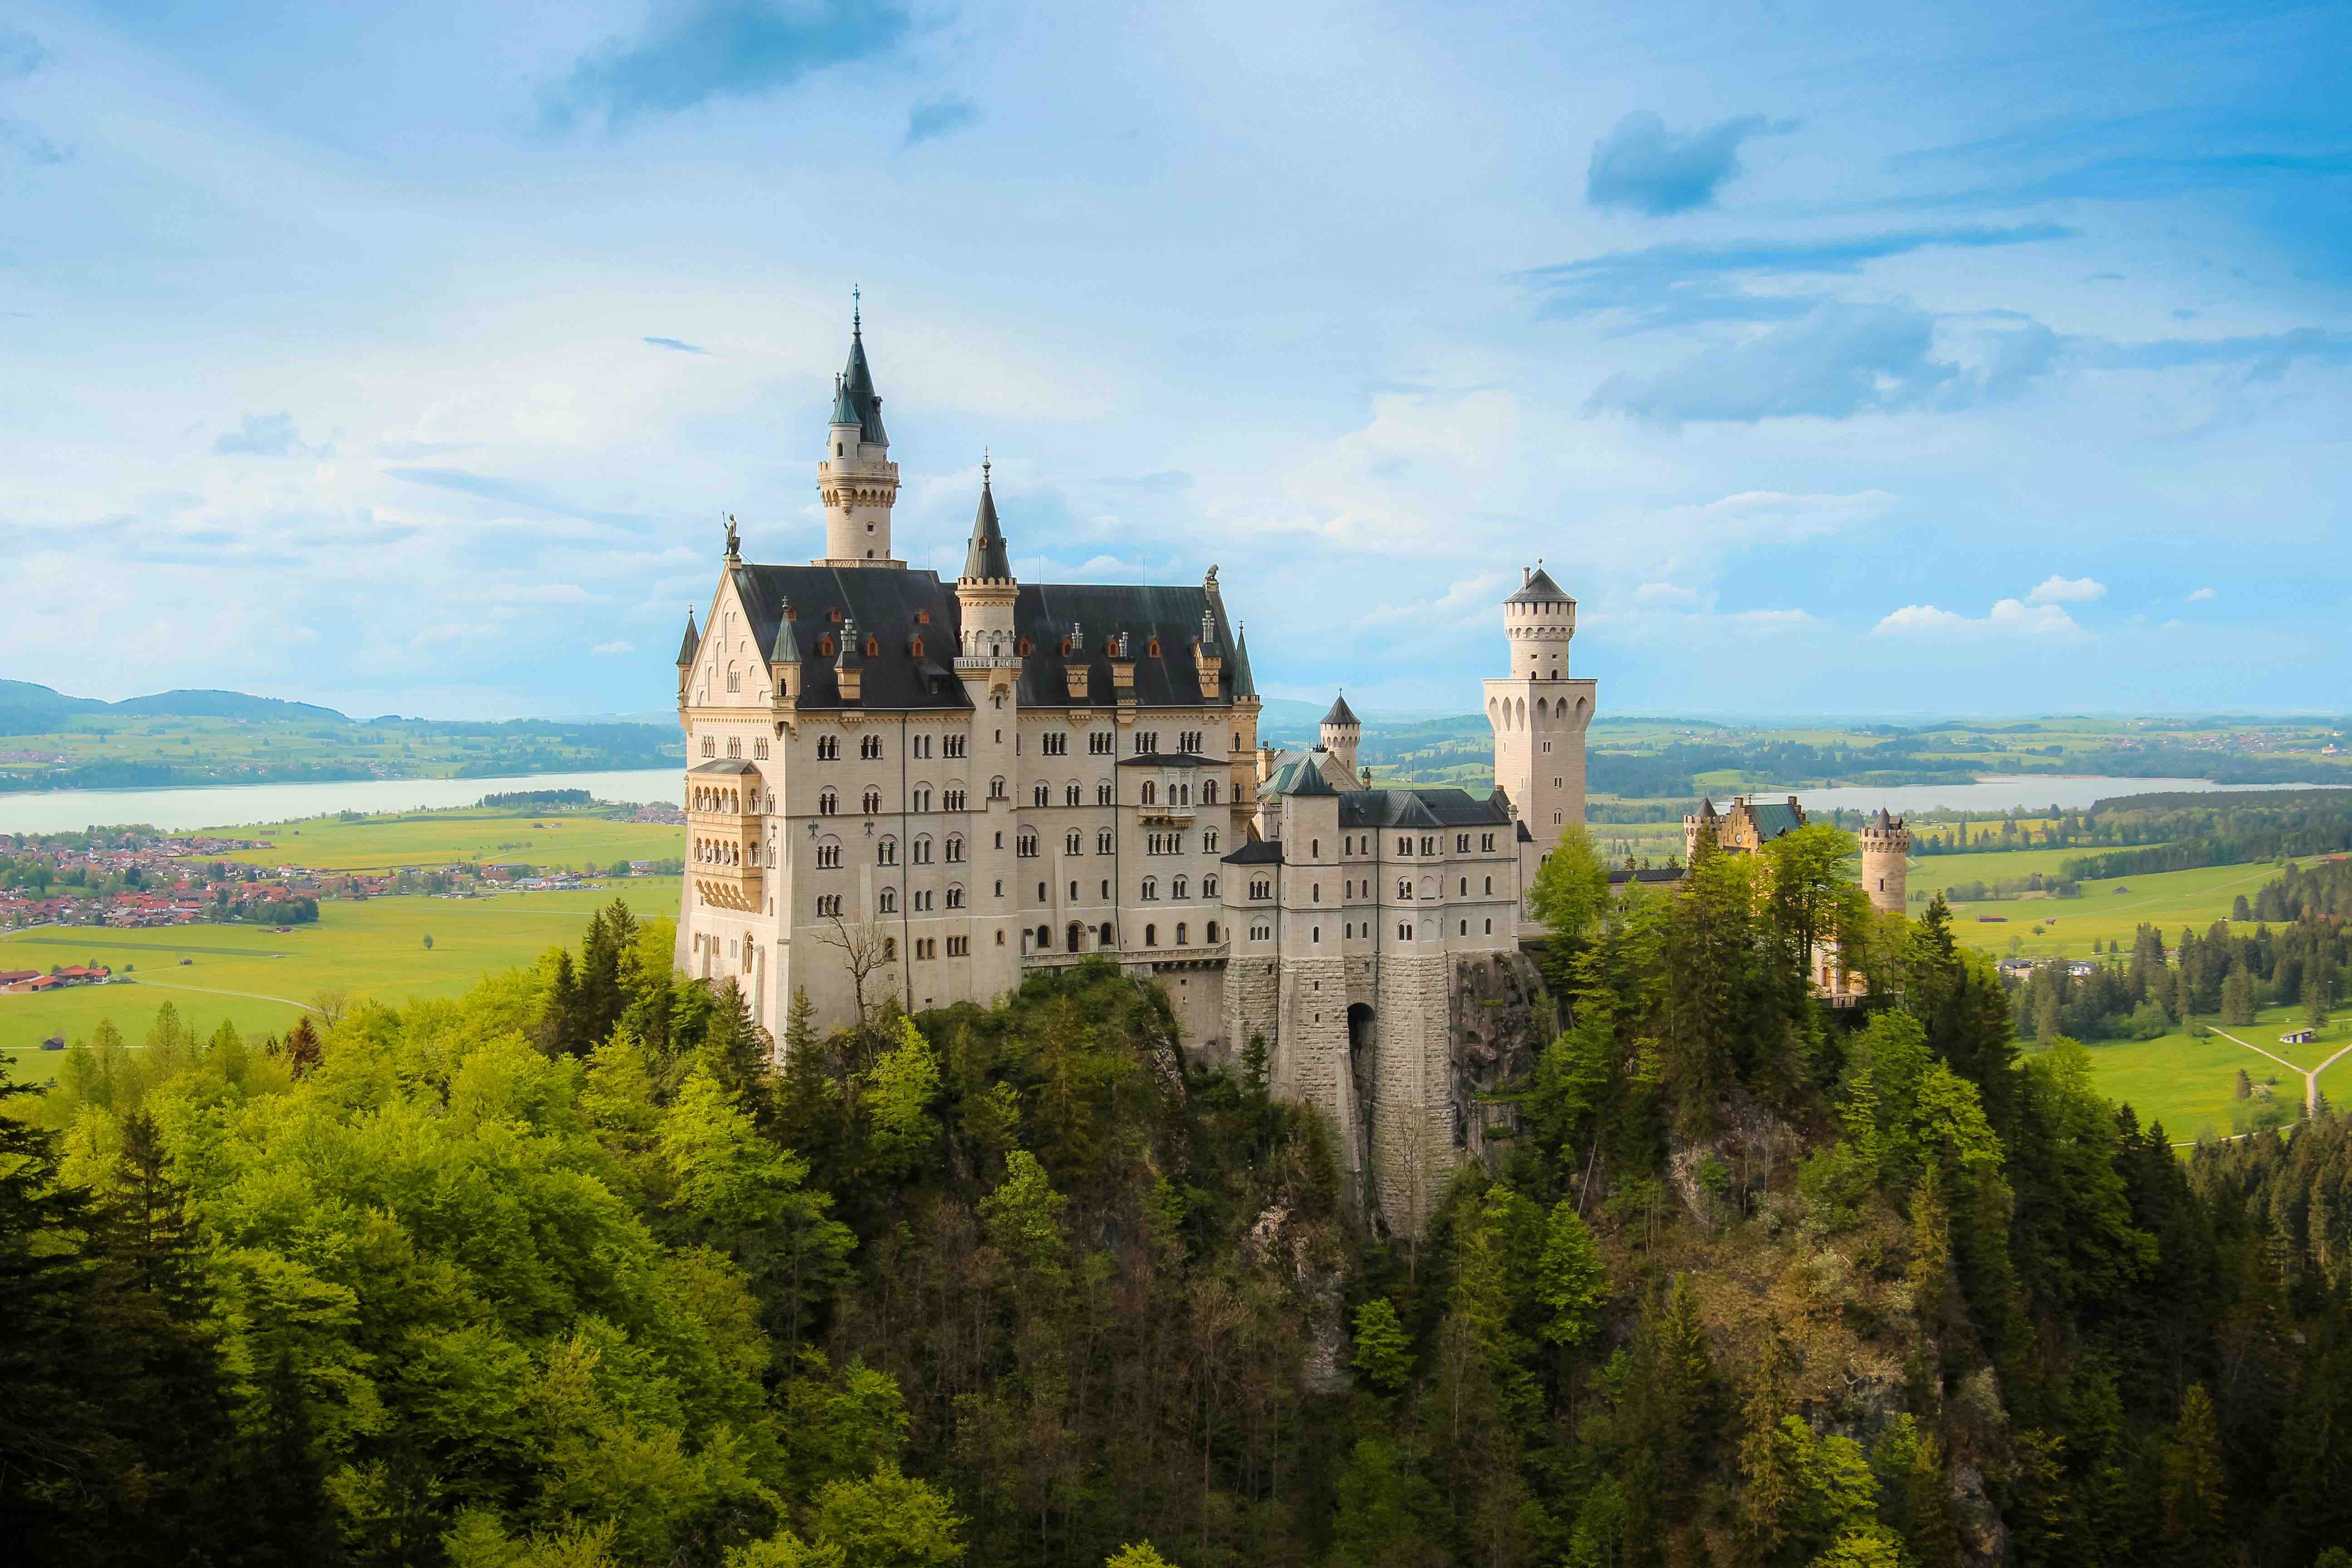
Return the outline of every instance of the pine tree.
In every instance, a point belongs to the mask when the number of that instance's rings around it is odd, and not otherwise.
[[[2184,1395],[2173,1434],[2162,1455],[2162,1535],[2181,1568],[2199,1568],[2221,1563],[2226,1531],[2226,1485],[2212,1402],[2201,1384],[2191,1384]]]
[[[541,1050],[551,1056],[583,1054],[587,1046],[582,993],[569,950],[557,952],[554,972],[543,1001],[536,1036]]]
[[[323,1044],[306,1013],[299,1017],[286,1039],[284,1050],[289,1072],[297,1079],[304,1078],[320,1063],[323,1054]]]

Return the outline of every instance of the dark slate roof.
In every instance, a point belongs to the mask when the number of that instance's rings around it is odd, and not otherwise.
[[[1608,875],[1611,885],[1622,885],[1633,881],[1645,884],[1680,882],[1685,874],[1682,869],[1664,868],[1644,868],[1630,869],[1621,866],[1612,869]]]
[[[1280,842],[1272,840],[1253,839],[1223,858],[1223,863],[1244,865],[1266,864],[1282,864],[1284,859]]]
[[[1507,604],[1574,603],[1573,599],[1563,592],[1542,568],[1537,567],[1528,576],[1523,587],[1506,600]]]
[[[1262,784],[1259,793],[1265,796],[1277,796],[1298,792],[1299,780],[1308,773],[1321,778],[1319,764],[1314,759],[1315,753],[1289,756],[1271,772]],[[1323,782],[1328,787],[1328,782],[1326,778]]]
[[[1214,699],[1204,699],[1192,653],[1204,613],[1211,616],[1221,654],[1231,660],[1233,631],[1221,608],[1202,586],[1024,584],[1015,604],[1015,632],[1033,645],[1021,668],[1019,700],[1024,708],[1058,708],[1071,706],[1061,647],[1075,623],[1083,629],[1090,675],[1089,705],[1098,708],[1116,708],[1108,647],[1123,631],[1129,637],[1128,658],[1135,665],[1134,699],[1140,707],[1231,706],[1236,686],[1226,682]],[[1148,652],[1155,636],[1161,647],[1156,658]]]
[[[1360,721],[1346,702],[1342,692],[1319,721],[1322,726],[1360,726]]]
[[[771,663],[800,661],[807,672],[799,705],[814,710],[841,706],[831,657],[818,657],[818,639],[843,629],[831,616],[836,609],[855,622],[859,639],[873,636],[879,654],[862,658],[861,708],[871,710],[966,708],[970,704],[951,663],[960,642],[961,607],[952,586],[929,570],[745,564],[730,568],[759,648]],[[1070,704],[1060,647],[1073,621],[1083,624],[1088,646],[1090,707],[1117,707],[1106,645],[1122,630],[1129,635],[1137,703],[1145,708],[1205,705],[1192,650],[1206,611],[1221,643],[1230,647],[1231,628],[1201,587],[1022,584],[1015,605],[1016,631],[1034,646],[1022,668],[1019,701],[1027,708],[1065,708]],[[1231,706],[1232,691],[1223,689],[1209,706]],[[1162,646],[1158,658],[1147,651],[1155,635]],[[911,644],[919,636],[926,653],[914,656]]]
[[[1534,841],[1533,836],[1525,822],[1521,821],[1517,826],[1517,841],[1522,843],[1530,843]]]
[[[843,376],[843,391],[835,405],[838,412],[842,399],[845,399],[861,426],[861,438],[866,442],[887,445],[887,438],[879,412],[880,398],[876,392],[862,340],[862,323],[854,323],[852,345]],[[836,412],[836,422],[848,422]]]
[[[1323,773],[1316,758],[1326,754],[1320,747],[1301,761],[1282,794],[1299,796],[1339,796],[1340,793]]]
[[[696,625],[693,612],[690,607],[683,638],[677,663],[681,668],[692,666],[698,658],[700,639]]]
[[[1229,685],[1235,697],[1257,697],[1246,649],[1245,637],[1237,631],[1234,638]]]
[[[730,758],[714,760],[698,763],[688,771],[692,774],[737,776],[755,773],[759,771],[753,763],[742,759]]]
[[[1421,789],[1365,789],[1342,795],[1340,816],[1342,827],[1376,828],[1423,828],[1500,826],[1510,821],[1507,808],[1495,797],[1481,799],[1457,788],[1436,787]]]
[[[985,478],[971,539],[963,575],[967,579],[1010,579],[1013,574],[991,488]]]
[[[798,661],[806,672],[798,704],[812,710],[854,706],[868,710],[963,709],[969,706],[963,686],[944,666],[958,646],[959,607],[953,590],[930,571],[746,564],[730,569],[757,644],[771,663]],[[855,656],[861,668],[861,702],[845,705],[839,696],[835,667],[845,625],[831,618],[836,609],[855,624],[859,640],[873,636],[880,647],[876,657]],[[818,642],[829,634],[835,638],[835,656],[819,656]],[[926,654],[913,655],[912,641],[920,636]],[[928,612],[929,625],[917,621]]]
[[[1120,760],[1116,765],[1121,767],[1222,768],[1227,765],[1224,762],[1192,753],[1158,753],[1154,752],[1130,756]]]

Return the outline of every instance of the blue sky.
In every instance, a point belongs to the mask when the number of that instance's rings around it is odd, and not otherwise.
[[[1035,578],[1194,580],[1214,562],[1269,693],[1315,698],[1343,680],[1360,707],[1466,710],[1502,658],[1496,605],[1538,556],[1582,604],[1574,661],[1615,710],[1794,713],[2344,708],[2352,631],[2352,14],[2340,5],[951,5],[863,0],[722,0],[555,6],[145,4],[9,7],[0,32],[0,537],[11,573],[0,674],[110,698],[176,685],[221,685],[376,712],[499,717],[660,709],[685,606],[708,601],[727,510],[759,558],[806,559],[823,540],[813,475],[855,282],[903,478],[898,545],[915,565],[956,570],[988,447],[1017,572]]]

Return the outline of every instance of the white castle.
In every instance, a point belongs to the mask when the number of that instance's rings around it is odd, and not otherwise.
[[[1484,683],[1499,786],[1485,799],[1457,789],[1374,788],[1356,766],[1360,723],[1341,699],[1322,720],[1319,746],[1294,755],[1261,747],[1250,658],[1211,568],[1198,587],[1052,584],[1015,580],[986,468],[962,574],[952,584],[893,556],[891,514],[899,485],[859,326],[856,323],[817,474],[826,518],[826,555],[807,566],[746,563],[730,525],[723,570],[701,629],[690,615],[677,660],[689,846],[676,962],[693,976],[737,981],[759,1023],[777,1032],[794,990],[806,994],[821,1030],[846,1025],[887,994],[911,1011],[1004,996],[1030,972],[1100,956],[1165,986],[1185,1049],[1217,1057],[1262,1037],[1275,1089],[1324,1109],[1339,1131],[1349,1176],[1394,1226],[1416,1230],[1436,1185],[1484,1130],[1469,1089],[1494,1026],[1492,998],[1524,985],[1525,889],[1563,826],[1584,819],[1584,743],[1596,683],[1568,675],[1576,603],[1538,569],[1504,604],[1510,674]]]

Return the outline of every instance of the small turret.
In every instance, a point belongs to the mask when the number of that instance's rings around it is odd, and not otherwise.
[[[961,644],[958,663],[959,672],[988,679],[991,689],[1006,683],[1018,662],[1018,638],[1015,618],[1018,591],[992,493],[992,461],[983,453],[983,480],[963,570],[956,588],[960,610]]]
[[[1361,732],[1359,720],[1349,708],[1341,693],[1321,720],[1318,737],[1322,748],[1335,755],[1351,774],[1355,770],[1357,754]]]
[[[1865,822],[1861,833],[1863,887],[1874,909],[1882,913],[1903,913],[1907,906],[1907,860],[1912,840],[1902,818],[1891,816],[1883,806],[1874,817]]]
[[[898,485],[898,469],[887,458],[888,441],[862,337],[862,311],[853,311],[853,339],[846,364],[836,379],[836,393],[829,420],[826,452],[819,466],[820,492],[826,511],[826,553],[823,563],[837,566],[903,567],[891,554],[891,517]]]
[[[693,610],[689,607],[688,616],[677,658],[678,700],[684,704],[693,668],[698,659],[700,641]]]

